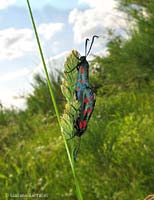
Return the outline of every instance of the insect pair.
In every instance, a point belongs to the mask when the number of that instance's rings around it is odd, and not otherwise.
[[[74,138],[76,136],[80,137],[83,135],[87,128],[88,123],[90,119],[92,113],[94,109],[95,103],[95,95],[89,85],[89,64],[87,60],[88,59],[86,59],[90,52],[95,38],[99,38],[95,34],[92,38],[92,40],[88,51],[87,52],[87,48],[89,40],[88,37],[85,42],[85,55],[78,58],[79,62],[78,63],[74,68],[69,71],[65,71],[65,73],[69,73],[75,70],[77,70],[77,78],[75,88],[75,92],[77,101],[79,101],[80,105],[78,117],[74,120],[74,124],[75,132],[73,136],[70,139]],[[76,155],[79,148],[79,144],[78,147],[76,149],[75,153]]]

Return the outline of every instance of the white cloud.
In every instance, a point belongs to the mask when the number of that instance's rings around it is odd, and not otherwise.
[[[9,29],[6,29],[0,30],[0,59],[11,59],[18,58],[22,56],[27,52],[31,52],[34,51],[35,46],[35,42],[33,39],[33,32],[32,30],[27,28],[23,29],[7,28]]]
[[[8,29],[4,29],[0,30],[0,60],[5,59],[15,59],[23,56],[27,53],[29,52],[33,52],[33,53],[38,49],[37,46],[36,40],[34,36],[33,30],[28,28],[19,29],[13,28],[6,28]],[[56,33],[59,31],[61,31],[64,25],[61,23],[50,23],[46,24],[40,24],[38,27],[38,31],[39,33],[42,37],[41,43],[43,44],[45,41],[51,39],[54,35]]]
[[[107,47],[103,48],[103,49],[96,52],[94,53],[96,54],[90,54],[87,59],[88,61],[92,61],[93,60],[97,57],[95,56],[103,57],[107,57],[105,56],[109,55],[109,53]]]
[[[65,69],[64,68],[64,64],[66,57],[68,53],[68,51],[65,51],[55,56],[50,57],[49,59],[44,59],[46,60],[46,64],[49,69],[50,71],[51,69],[51,71],[56,69],[61,70]],[[40,73],[42,74],[43,70],[43,67],[41,62],[34,70],[33,73],[33,75]]]
[[[103,0],[94,0],[96,1],[92,0],[79,0],[79,2],[80,4],[85,3],[89,5],[89,6],[93,8],[98,7],[96,8],[102,10],[106,11],[110,11],[114,8],[112,7],[116,7],[117,3],[116,5],[116,1],[112,0],[107,0],[109,1]]]
[[[69,22],[74,25],[73,26],[74,36],[75,42],[80,43],[83,39],[83,38],[94,35],[94,34],[103,36],[107,34],[107,32],[108,28],[116,30],[117,34],[119,34],[122,30],[122,29],[127,27],[128,25],[125,19],[127,18],[126,14],[116,9],[117,3],[115,0],[107,0],[109,1],[103,0],[79,0],[79,4],[84,3],[88,4],[89,8],[83,11],[78,11],[80,10],[75,9],[71,11],[69,17]]]
[[[38,30],[39,34],[40,34],[47,40],[51,39],[55,34],[63,29],[64,25],[63,23],[46,23],[48,24],[43,23],[45,24],[40,24],[38,28]]]
[[[15,3],[17,1],[15,0],[0,0],[0,10],[3,9],[4,9],[10,5]]]
[[[0,75],[0,82],[3,81],[10,81],[14,80],[18,78],[20,78],[24,76],[27,76],[30,72],[31,71],[26,68],[24,68],[17,71],[14,71],[10,72]]]
[[[12,91],[8,89],[4,88],[5,89],[0,89],[0,104],[1,102],[3,106],[9,108],[13,107],[11,106],[15,107],[20,108],[22,109],[25,108],[25,102],[26,102],[25,98],[16,98],[17,94],[17,91]]]
[[[31,71],[27,68],[25,67],[19,70],[0,74],[0,104],[1,102],[3,106],[9,108],[13,106],[19,108],[24,109],[26,105],[25,103],[26,101],[23,95],[29,93],[31,90],[31,88],[28,81],[25,82],[24,78],[27,79],[29,79],[30,73]],[[13,84],[17,81],[18,84]]]

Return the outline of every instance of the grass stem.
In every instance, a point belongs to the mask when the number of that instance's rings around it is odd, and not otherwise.
[[[47,82],[49,89],[51,97],[55,111],[58,122],[60,129],[61,129],[60,115],[58,109],[55,98],[52,85],[50,80],[48,71],[46,65],[43,53],[40,42],[39,37],[37,31],[37,30],[33,16],[31,8],[29,1],[30,0],[27,0],[27,4],[30,15],[30,16],[32,23],[35,34],[35,35],[37,42],[41,58],[45,73]],[[61,131],[65,146],[66,151],[68,156],[69,162],[70,163],[73,175],[76,188],[76,191],[78,200],[83,200],[82,194],[80,188],[79,183],[77,179],[74,167],[73,161],[72,161],[70,153],[65,136],[64,135]]]

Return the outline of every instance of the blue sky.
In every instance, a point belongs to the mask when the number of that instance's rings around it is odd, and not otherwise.
[[[117,5],[116,1],[112,0],[63,0],[59,1],[55,0],[30,0],[31,5],[36,22],[45,57],[52,67],[63,69],[64,60],[68,52],[75,48],[82,54],[84,51],[84,42],[86,37],[91,37],[95,34],[101,36],[96,42],[91,52],[95,54],[100,54],[105,52],[105,45],[107,38],[107,30],[112,28],[115,32],[115,34],[120,34],[124,35],[125,33],[122,29],[127,27],[126,17],[125,14],[115,9]],[[42,71],[42,67],[38,50],[27,8],[26,0],[1,0],[0,3],[0,76],[0,102],[7,107],[13,106],[21,108],[25,107],[25,100],[19,97],[27,94],[32,91],[31,83],[32,83],[34,74],[38,72]]]

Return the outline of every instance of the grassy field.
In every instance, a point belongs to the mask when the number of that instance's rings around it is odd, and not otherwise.
[[[76,168],[83,194],[86,199],[101,199],[105,200],[112,199],[124,200],[137,199],[143,199],[147,194],[152,193],[154,186],[154,161],[152,157],[154,149],[154,141],[153,136],[154,130],[154,126],[153,122],[154,116],[153,108],[154,104],[154,96],[153,92],[147,91],[135,92],[121,92],[118,94],[103,98],[97,98],[96,109],[89,125],[88,130],[83,137],[77,163]],[[13,118],[16,122],[10,121],[7,127],[1,125],[0,134],[1,147],[0,154],[0,166],[1,170],[0,177],[0,187],[1,199],[4,199],[4,193],[15,194],[36,193],[48,194],[48,199],[58,200],[61,199],[76,199],[74,189],[73,180],[60,132],[54,117],[52,118],[38,114],[26,119],[23,113],[18,119]]]

